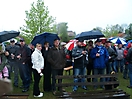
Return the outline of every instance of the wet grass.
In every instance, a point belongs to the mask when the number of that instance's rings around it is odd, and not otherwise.
[[[44,92],[44,96],[45,97],[39,98],[34,98],[33,95],[33,83],[31,83],[30,88],[30,90],[24,94],[29,94],[29,95],[28,99],[56,99],[54,95],[53,96],[52,92],[45,92],[43,90],[43,78],[42,76],[40,83],[40,88],[41,92]],[[120,74],[119,72],[118,77],[120,84],[118,88],[123,90],[127,93],[131,95],[131,99],[132,99],[132,89],[127,88],[126,86],[129,85],[129,79],[123,79],[123,77],[121,73]],[[17,94],[22,94],[22,89],[18,88],[20,87],[16,88],[14,87],[12,92],[10,93]],[[67,90],[65,91],[72,92],[72,87],[66,87],[65,89]],[[73,80],[65,80],[62,82],[73,82]],[[89,90],[87,91],[92,90],[93,90],[93,87],[89,86],[88,87]],[[79,88],[78,91],[80,92],[81,91],[85,91],[83,89]],[[22,85],[21,82],[20,78],[19,81],[19,86]],[[12,80],[13,78],[13,73],[12,75]]]

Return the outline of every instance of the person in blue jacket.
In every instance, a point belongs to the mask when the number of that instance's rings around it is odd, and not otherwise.
[[[96,42],[96,44],[94,48],[92,50],[90,54],[90,56],[93,60],[94,75],[102,74],[106,74],[105,73],[106,64],[109,58],[109,55],[107,49],[103,46],[102,45],[101,41],[102,40],[98,39],[94,42]],[[106,79],[100,78],[100,82],[104,82],[105,80]],[[93,81],[96,82],[97,82],[97,81],[96,77]],[[97,88],[97,86],[94,86],[94,88]],[[104,88],[103,84],[101,87]]]

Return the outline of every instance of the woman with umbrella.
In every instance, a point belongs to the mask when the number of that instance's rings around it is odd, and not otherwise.
[[[48,53],[50,49],[49,44],[49,42],[45,42],[44,45],[45,46],[41,49],[43,50],[41,51],[44,58],[44,67],[43,74],[44,72],[43,86],[44,91],[51,91],[51,66],[47,59]]]

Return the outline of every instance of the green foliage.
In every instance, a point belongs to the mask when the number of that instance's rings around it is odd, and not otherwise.
[[[131,38],[132,40],[132,23],[130,23],[128,27],[125,31],[126,35],[126,39],[130,40]]]
[[[57,27],[58,27],[58,33],[61,39],[61,41],[68,42],[69,38],[68,40],[67,27],[68,29],[67,23],[63,22],[61,23],[59,23]]]
[[[107,25],[107,27],[102,31],[106,37],[107,38],[117,36],[117,35],[119,31],[123,31],[125,29],[123,27],[118,24],[114,25],[110,25],[112,26]]]
[[[102,28],[100,27],[95,27],[97,28],[93,28],[93,30],[97,30],[102,31]]]
[[[44,1],[42,0],[38,0],[37,3],[34,3],[34,1],[31,5],[31,7],[30,11],[25,11],[26,16],[25,23],[27,24],[22,26],[24,27],[20,27],[20,28],[22,32],[22,34],[21,35],[29,38],[28,39],[30,42],[36,34],[39,34],[45,32],[56,32],[56,29],[55,18],[53,18],[53,17],[49,15],[48,7],[44,5]]]

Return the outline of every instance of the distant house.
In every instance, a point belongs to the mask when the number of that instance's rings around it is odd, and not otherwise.
[[[75,36],[76,35],[75,32],[71,31],[67,31],[68,36],[71,37]]]
[[[121,32],[118,32],[117,36],[120,37],[125,37],[126,36],[125,33]]]

